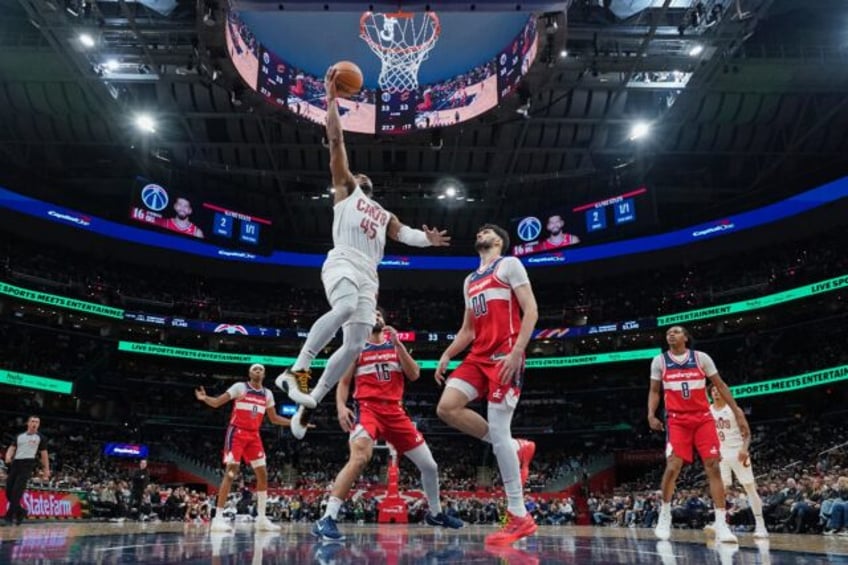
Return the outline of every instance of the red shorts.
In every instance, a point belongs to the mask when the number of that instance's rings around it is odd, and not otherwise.
[[[523,367],[514,375],[511,382],[502,385],[499,374],[500,366],[498,360],[468,356],[451,374],[449,378],[462,380],[475,388],[479,397],[485,396],[489,403],[501,403],[505,402],[513,408],[517,405],[524,379],[524,372]]]
[[[673,454],[679,457],[687,464],[693,462],[693,447],[697,450],[702,460],[714,458],[720,458],[720,444],[716,429],[715,422],[710,412],[669,412],[666,419],[667,437],[666,458]]]
[[[421,445],[425,442],[423,436],[417,429],[403,407],[400,403],[376,400],[356,400],[357,416],[356,424],[350,435],[352,440],[364,431],[373,441],[384,440],[392,445],[400,455],[412,450]]]
[[[252,463],[258,460],[263,460],[265,456],[264,448],[258,431],[245,430],[234,426],[229,426],[226,433],[223,460],[224,464],[233,463],[238,463],[243,460],[248,463]]]

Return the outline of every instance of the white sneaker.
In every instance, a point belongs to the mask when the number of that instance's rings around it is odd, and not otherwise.
[[[291,420],[291,431],[294,437],[299,440],[303,439],[306,434],[308,421],[304,423],[304,419],[308,420],[307,409],[304,405],[300,405],[295,415]]]
[[[317,402],[308,393],[307,388],[310,375],[309,371],[301,371],[293,372],[289,368],[275,379],[276,386],[286,393],[291,400],[296,403],[307,407],[313,409],[317,406]],[[299,386],[299,378],[303,383],[303,387]]]
[[[210,531],[215,532],[232,532],[233,529],[229,522],[223,517],[216,517],[212,519]]]
[[[670,510],[666,511],[661,511],[658,520],[657,526],[656,526],[654,531],[655,535],[659,540],[666,541],[670,539],[671,533],[671,526],[672,518]]]
[[[738,539],[730,530],[726,523],[716,522],[714,525],[715,531],[716,541],[722,543],[738,543]]]
[[[764,525],[757,525],[753,534],[754,539],[765,539],[769,538],[769,533]]]
[[[663,565],[677,565],[676,556],[674,553],[673,547],[671,543],[667,541],[658,541],[656,544],[656,552],[660,557]]]
[[[703,530],[705,534],[708,538],[712,538],[715,537],[715,527],[714,523],[706,524]]]
[[[257,519],[255,523],[255,529],[259,531],[280,531],[280,526],[275,524],[266,516],[262,516]]]

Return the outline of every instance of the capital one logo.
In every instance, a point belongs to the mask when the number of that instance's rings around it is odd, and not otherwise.
[[[535,241],[539,237],[542,227],[541,222],[537,217],[530,216],[522,219],[517,226],[517,234],[525,242]]]
[[[158,213],[167,207],[169,201],[169,197],[167,192],[164,188],[157,184],[148,184],[142,188],[141,195],[142,201],[146,207]]]

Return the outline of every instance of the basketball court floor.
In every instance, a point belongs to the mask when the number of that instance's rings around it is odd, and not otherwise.
[[[540,527],[535,536],[508,548],[484,548],[483,538],[493,527],[468,526],[458,531],[437,530],[424,525],[341,525],[348,539],[341,543],[319,542],[311,536],[308,524],[286,524],[279,533],[255,533],[251,524],[239,525],[234,534],[210,534],[208,526],[184,524],[90,523],[53,523],[0,528],[0,563],[110,564],[115,563],[211,563],[216,565],[274,563],[283,564],[317,563],[324,564],[528,564],[568,563],[573,564],[718,564],[807,565],[831,563],[848,565],[848,538],[816,535],[773,535],[770,540],[754,542],[750,535],[741,535],[739,546],[706,544],[702,532],[674,530],[672,542],[656,542],[650,530],[582,527]]]

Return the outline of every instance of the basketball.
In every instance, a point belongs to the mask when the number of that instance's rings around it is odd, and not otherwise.
[[[337,72],[335,80],[337,91],[340,96],[347,97],[353,96],[359,92],[363,85],[363,75],[359,67],[355,63],[348,61],[339,61],[334,66]]]

